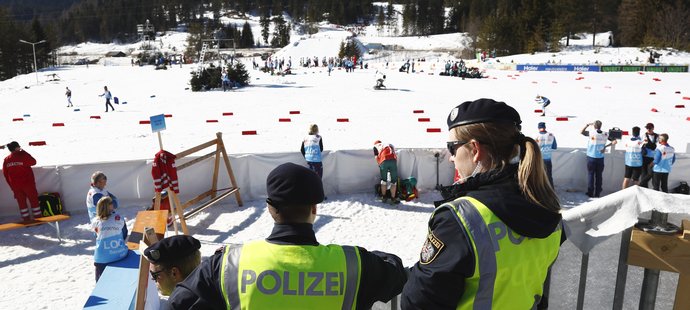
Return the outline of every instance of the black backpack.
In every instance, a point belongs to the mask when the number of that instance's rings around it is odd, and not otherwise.
[[[60,194],[56,192],[44,192],[38,196],[39,204],[41,210],[42,216],[46,217],[56,215],[63,214],[63,209],[61,201]]]
[[[679,185],[673,189],[673,193],[684,194],[689,195],[690,193],[690,187],[687,182],[681,181]]]

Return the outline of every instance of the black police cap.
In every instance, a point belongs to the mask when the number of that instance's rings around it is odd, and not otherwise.
[[[325,196],[321,179],[315,172],[305,167],[292,163],[285,163],[272,170],[267,177],[266,184],[268,198],[267,201],[272,207],[303,206],[317,204],[323,201]]]
[[[448,128],[449,130],[455,127],[478,123],[493,122],[505,122],[514,124],[519,129],[521,129],[521,121],[519,113],[513,108],[503,102],[499,102],[492,99],[483,98],[473,101],[466,101],[452,109],[447,119]]]
[[[144,250],[144,254],[150,262],[157,264],[166,263],[180,259],[188,256],[200,249],[200,241],[193,237],[186,235],[177,235],[175,236],[167,237],[155,243]]]

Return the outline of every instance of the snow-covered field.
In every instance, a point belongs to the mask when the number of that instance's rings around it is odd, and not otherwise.
[[[690,95],[689,73],[603,73],[486,71],[489,78],[477,80],[437,76],[445,61],[440,58],[417,64],[422,73],[407,74],[396,71],[401,62],[386,64],[385,60],[365,60],[370,68],[349,73],[337,69],[329,77],[324,67],[294,69],[295,75],[273,76],[251,70],[251,86],[233,91],[190,92],[188,83],[193,64],[156,71],[151,66],[133,67],[103,60],[99,65],[64,67],[38,72],[39,85],[33,73],[0,82],[0,101],[3,107],[0,129],[5,143],[16,140],[44,166],[151,158],[158,149],[157,139],[148,126],[138,122],[158,114],[172,114],[162,135],[165,148],[174,152],[202,143],[222,131],[229,153],[296,152],[309,124],[318,123],[327,150],[369,149],[375,139],[387,140],[400,148],[443,148],[446,140],[445,119],[451,108],[464,101],[487,97],[507,102],[521,112],[525,134],[535,135],[537,122],[546,121],[561,147],[584,147],[586,140],[578,134],[583,125],[600,118],[606,129],[615,126],[625,130],[653,121],[658,133],[666,132],[678,152],[687,152],[690,111],[674,106],[690,103],[682,97]],[[58,245],[52,227],[46,226],[3,232],[0,244],[0,277],[5,284],[0,292],[0,309],[80,309],[94,286],[92,258],[93,236],[86,223],[86,214],[76,214],[62,225],[63,243]],[[375,202],[370,194],[336,195],[321,205],[315,227],[320,243],[358,244],[368,249],[397,253],[409,267],[416,261],[437,192],[424,192],[418,201],[392,206]],[[247,201],[244,207],[216,206],[189,221],[190,229],[202,243],[202,254],[207,257],[222,243],[239,243],[268,235],[272,222],[262,201]],[[590,279],[585,309],[610,309],[619,239],[611,238],[590,256]],[[580,253],[570,243],[566,243],[554,268],[551,305],[553,309],[574,309]],[[602,48],[598,53],[585,49],[554,54],[519,55],[503,58],[500,62],[541,63],[561,58],[563,63],[618,62],[647,56],[636,48]],[[294,58],[332,55],[344,32],[335,30],[294,43],[276,55]],[[670,309],[677,277],[663,273],[656,309]],[[636,308],[642,269],[631,268],[625,309]],[[458,48],[456,38],[399,38],[400,46],[413,39],[419,46],[435,46],[447,39],[447,48]],[[126,47],[88,44],[72,47],[77,53],[96,54]],[[102,94],[105,84],[120,101],[115,112],[104,113]],[[558,191],[565,206],[574,207],[588,200],[583,194]],[[534,98],[538,93],[551,99],[548,117],[538,117]],[[385,71],[387,91],[373,91],[375,70]],[[144,205],[132,205],[121,208],[129,223]],[[674,63],[690,63],[690,56],[685,53],[668,59]],[[66,108],[65,87],[72,89],[74,108]],[[423,110],[431,122],[419,122],[414,110]],[[163,43],[182,47],[182,34]],[[243,130],[257,130],[257,136],[241,136]],[[46,146],[27,146],[30,141],[46,141]],[[56,73],[60,80],[47,82],[46,75]],[[442,128],[442,133],[427,133],[426,128]],[[362,42],[384,42],[377,38],[362,38]],[[568,121],[555,121],[555,116],[568,116]],[[278,122],[278,118],[291,118],[291,122]],[[349,118],[349,123],[337,122],[338,118]],[[84,187],[82,180],[75,180],[75,186]],[[54,127],[52,123],[64,123],[65,127]],[[17,208],[11,203],[0,208]],[[233,116],[222,116],[223,112],[233,112]],[[298,116],[288,113],[299,109]]]

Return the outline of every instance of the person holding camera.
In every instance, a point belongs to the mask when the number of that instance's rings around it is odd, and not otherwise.
[[[607,147],[611,145],[615,145],[617,141],[614,139],[610,139],[608,133],[601,130],[602,122],[597,119],[595,122],[586,124],[581,130],[581,134],[589,138],[587,149],[588,188],[586,193],[588,197],[600,197],[602,189],[603,180],[602,176],[604,168],[604,154]],[[590,126],[593,126],[594,130],[590,132],[586,129]],[[610,144],[606,144],[607,140],[612,140]]]
[[[645,127],[647,130],[645,134],[643,153],[643,161],[641,174],[640,179],[639,186],[647,188],[649,181],[653,178],[653,173],[652,169],[654,165],[653,160],[654,162],[655,151],[657,147],[657,143],[659,142],[659,135],[654,132],[654,123],[647,123]]]

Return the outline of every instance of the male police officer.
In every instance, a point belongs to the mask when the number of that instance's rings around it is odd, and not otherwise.
[[[172,309],[368,309],[377,301],[387,301],[400,293],[406,280],[406,274],[400,258],[392,254],[366,250],[357,246],[322,245],[317,242],[313,228],[316,215],[316,205],[324,200],[323,186],[317,174],[307,168],[291,163],[279,165],[267,177],[267,208],[275,223],[272,233],[267,239],[248,242],[243,245],[227,245],[217,251],[210,259],[206,260],[184,281],[177,286],[169,300]]]
[[[169,296],[177,283],[182,282],[200,263],[201,259],[200,246],[200,241],[191,236],[183,235],[176,235],[161,240],[146,248],[144,254],[150,263],[150,273],[158,288],[161,294],[165,296]]]

